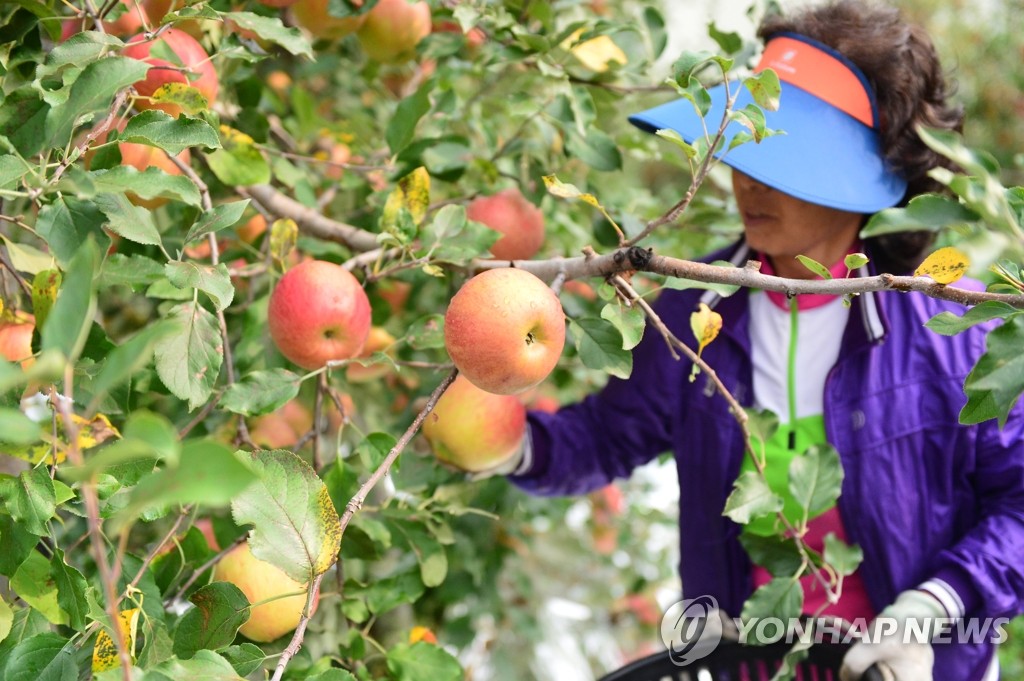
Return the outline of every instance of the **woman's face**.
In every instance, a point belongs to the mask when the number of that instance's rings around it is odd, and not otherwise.
[[[829,268],[844,256],[855,242],[863,220],[863,215],[813,204],[790,196],[767,186],[734,169],[732,175],[734,194],[743,223],[747,243],[754,249],[768,256],[777,275],[791,278],[811,278],[815,276],[796,259],[797,254],[807,256]]]

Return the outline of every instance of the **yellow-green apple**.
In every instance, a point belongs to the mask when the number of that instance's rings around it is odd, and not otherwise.
[[[150,55],[154,42],[141,33],[129,40],[122,55],[147,62],[152,66],[144,79],[134,84],[141,98],[134,103],[137,109],[159,109],[176,118],[183,110],[180,105],[168,102],[154,102],[149,99],[159,88],[172,83],[194,86],[205,98],[211,107],[217,97],[219,86],[218,76],[205,49],[195,38],[179,29],[171,28],[156,38],[175,55],[178,64]]]
[[[357,36],[363,49],[370,58],[380,63],[402,63],[415,57],[415,49],[419,42],[431,32],[431,19],[430,8],[427,2],[421,1],[411,3],[406,0],[380,0],[368,13],[366,19],[357,32]]]
[[[349,382],[356,383],[363,383],[371,381],[386,375],[392,369],[392,365],[386,361],[365,365],[351,364],[346,367],[346,377]],[[363,359],[371,357],[374,353],[385,351],[397,342],[392,334],[382,327],[373,326],[370,330],[363,350],[358,357]]]
[[[30,314],[17,312],[13,318],[6,318],[0,324],[0,356],[10,362],[20,362],[23,369],[29,368],[33,362],[31,343],[34,326],[34,317]]]
[[[489,392],[506,395],[520,393],[540,383],[555,367],[564,345],[565,335],[564,313],[557,297],[547,285],[534,275],[521,269],[499,268],[486,271],[468,280],[451,300],[445,318],[445,345],[452,360],[465,377],[478,387]]]
[[[493,195],[476,198],[467,205],[466,214],[469,219],[479,222],[503,235],[490,248],[493,257],[500,260],[528,259],[534,256],[543,244],[545,236],[545,225],[542,211],[526,199],[517,188],[510,188]]]
[[[308,370],[320,369],[329,361],[353,358],[360,353],[367,338],[371,324],[371,308],[367,297],[360,283],[349,271],[334,263],[308,259],[290,270],[279,281],[270,298],[268,313],[268,324],[271,337],[283,355],[297,365]]]
[[[231,582],[243,592],[251,604],[286,594],[306,591],[307,586],[292,579],[283,571],[270,563],[258,559],[253,556],[248,543],[242,543],[226,554],[215,566],[213,580]],[[249,620],[239,629],[239,633],[256,642],[271,642],[294,630],[300,620],[306,599],[305,592],[282,598],[251,608]]]
[[[437,458],[466,471],[475,472],[490,469],[506,461],[519,450],[526,427],[526,408],[516,396],[495,394],[481,390],[460,374],[442,395],[432,411],[423,422],[423,433]]]
[[[361,27],[368,15],[364,14],[344,18],[331,16],[328,12],[328,0],[300,0],[291,7],[292,16],[298,25],[306,29],[316,38],[332,40],[339,39],[356,31]]]

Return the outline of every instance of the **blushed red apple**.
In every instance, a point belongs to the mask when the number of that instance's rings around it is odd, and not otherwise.
[[[499,395],[481,390],[460,374],[442,395],[432,411],[423,422],[423,433],[429,442],[436,458],[466,471],[475,472],[489,469],[509,459],[520,448],[526,425],[526,409],[517,397],[510,395]]]
[[[307,586],[292,579],[283,571],[270,563],[258,559],[252,555],[248,543],[242,543],[226,554],[215,566],[213,580],[231,582],[243,592],[251,604],[277,596],[306,590]],[[306,601],[305,593],[274,600],[250,609],[250,619],[239,629],[240,633],[254,641],[263,643],[273,641],[296,628]],[[314,610],[319,599],[319,593],[314,604]]]
[[[360,283],[349,271],[334,263],[316,260],[310,260],[301,263],[287,272],[278,283],[269,299],[268,322],[271,338],[284,356],[297,365],[308,370],[320,369],[329,361],[348,359],[358,356],[367,338],[371,324],[371,310],[369,301]]]
[[[123,51],[124,56],[146,61],[151,67],[145,79],[134,84],[140,98],[134,103],[137,109],[157,109],[176,117],[184,110],[177,104],[166,102],[153,102],[148,99],[161,87],[170,83],[179,83],[195,87],[205,98],[211,107],[217,98],[219,87],[218,75],[205,49],[195,38],[179,29],[171,28],[157,38],[178,57],[179,65],[150,54],[155,41],[148,40],[142,33],[130,39]]]
[[[452,360],[463,375],[476,386],[489,392],[506,395],[520,393],[540,383],[555,367],[563,349],[565,338],[564,312],[556,295],[546,284],[534,275],[521,269],[499,268],[486,271],[468,280],[451,300],[445,318],[445,345]]]
[[[493,195],[476,198],[467,205],[466,212],[467,218],[481,223],[503,235],[490,248],[493,257],[500,260],[531,259],[539,250],[543,244],[545,236],[545,225],[542,211],[526,199],[517,188],[510,188]]]
[[[406,0],[380,0],[367,14],[366,19],[357,32],[357,36],[363,49],[370,58],[377,62],[393,64],[408,61],[415,56],[415,49],[419,42],[431,32],[431,16],[429,4],[424,1],[411,3]]]
[[[20,362],[23,369],[29,368],[33,362],[31,343],[35,320],[31,314],[23,313],[18,313],[15,318],[0,323],[0,356],[10,362]]]

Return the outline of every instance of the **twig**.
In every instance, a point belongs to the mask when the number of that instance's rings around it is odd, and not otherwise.
[[[377,235],[347,224],[330,219],[279,192],[269,185],[256,185],[239,189],[240,194],[251,197],[272,214],[293,219],[302,231],[318,238],[342,244],[356,251],[369,251],[378,247]]]
[[[386,474],[415,434],[425,419],[433,409],[444,392],[451,385],[459,371],[453,370],[437,387],[432,393],[426,405],[399,439],[379,466],[348,503],[340,519],[341,540],[347,526],[355,514],[362,506],[369,493]],[[282,653],[271,681],[280,681],[288,663],[298,652],[301,647],[305,630],[309,620],[311,607],[325,573],[321,573],[312,580],[308,592],[306,606],[290,643]]]
[[[306,603],[295,631],[289,644],[281,654],[271,681],[280,681],[288,663],[298,652],[301,647],[306,628],[310,620],[312,607],[320,588],[321,583],[325,573],[320,573],[311,582],[308,589]]]
[[[312,442],[314,469],[319,475],[322,471],[323,463],[321,449],[321,433],[323,429],[323,400],[324,394],[327,389],[327,372],[321,374],[317,377],[314,407],[314,417]]]
[[[67,156],[57,167],[49,180],[40,187],[30,190],[29,195],[30,200],[35,201],[51,186],[55,184],[66,171],[89,147],[96,139],[108,132],[114,121],[118,117],[118,113],[128,97],[131,88],[125,88],[118,92],[106,117],[86,135],[84,139]]]
[[[767,482],[764,464],[754,448],[752,435],[749,429],[749,419],[744,408],[727,388],[713,369],[691,348],[675,336],[646,300],[621,276],[617,275],[610,280],[616,288],[623,293],[630,302],[639,306],[673,351],[673,359],[679,359],[673,349],[678,349],[707,375],[720,395],[725,399],[734,418],[740,427],[744,441],[745,449],[761,479]],[[805,566],[813,566],[806,546],[801,535],[781,510],[775,514],[786,533],[794,542],[804,561]],[[812,568],[812,574],[828,594],[832,594],[829,582],[821,575],[821,571]]]
[[[25,280],[16,270],[7,253],[7,249],[4,248],[0,250],[0,266],[9,271],[25,295],[31,298],[32,292],[31,286]]]
[[[111,567],[107,560],[106,548],[100,527],[101,523],[98,494],[96,488],[95,473],[83,482],[80,488],[86,512],[88,532],[106,602],[106,614],[110,618],[113,638],[125,681],[131,681],[132,661],[119,623],[118,596]],[[74,466],[82,466],[84,462],[78,437],[78,429],[74,421],[68,404],[71,400],[71,389],[73,373],[73,367],[69,364],[65,371],[65,390],[67,397],[61,396],[52,385],[49,394],[51,405],[61,416],[68,441],[67,455]]]

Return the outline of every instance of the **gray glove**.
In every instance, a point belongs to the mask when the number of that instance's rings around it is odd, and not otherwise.
[[[909,590],[900,594],[895,602],[884,610],[870,625],[865,639],[855,644],[845,655],[840,672],[840,681],[859,681],[866,670],[873,665],[877,665],[885,681],[930,681],[933,677],[934,652],[929,641],[942,631],[941,625],[948,621],[948,615],[942,604],[928,593],[918,590]],[[908,631],[908,623],[915,620],[915,626]],[[923,632],[924,636],[918,636],[918,632]]]

